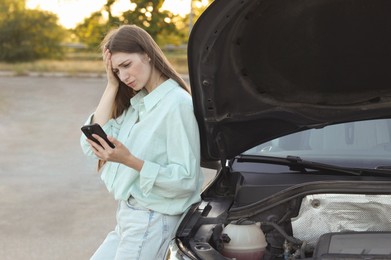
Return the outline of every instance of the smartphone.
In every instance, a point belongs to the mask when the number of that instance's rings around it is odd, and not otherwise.
[[[114,144],[109,141],[106,134],[99,124],[95,123],[96,124],[85,125],[81,127],[81,131],[84,133],[87,138],[102,146],[103,147],[99,142],[99,141],[92,136],[92,134],[96,134],[105,140],[107,143],[111,148],[115,148]]]

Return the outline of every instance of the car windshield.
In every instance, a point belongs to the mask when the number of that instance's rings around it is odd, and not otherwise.
[[[346,167],[378,169],[391,169],[391,119],[379,119],[366,121],[352,122],[332,125],[319,129],[313,129],[307,130],[281,137],[255,147],[242,154],[249,155],[267,156],[278,157],[297,156],[304,160],[312,161],[331,164]]]

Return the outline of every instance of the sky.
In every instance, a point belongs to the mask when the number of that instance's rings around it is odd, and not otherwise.
[[[58,15],[60,24],[67,28],[74,28],[77,23],[81,22],[93,12],[98,11],[106,2],[106,0],[27,0],[27,8],[38,8],[44,10],[50,11]],[[173,13],[183,15],[190,12],[190,0],[165,0],[163,7],[163,9],[169,10]],[[125,10],[128,10],[132,8],[131,2],[128,0],[117,0],[112,9],[113,15],[117,15],[121,13]],[[133,1],[137,3],[137,0]]]

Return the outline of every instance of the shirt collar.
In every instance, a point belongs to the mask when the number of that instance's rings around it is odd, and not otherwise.
[[[178,83],[172,79],[168,79],[161,84],[157,87],[150,93],[149,93],[144,89],[138,92],[130,101],[132,106],[136,109],[137,109],[143,102],[145,107],[146,111],[148,111],[154,107],[165,95],[175,87],[178,86]]]

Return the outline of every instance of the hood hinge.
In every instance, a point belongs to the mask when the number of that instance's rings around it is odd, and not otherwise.
[[[226,146],[224,141],[223,134],[222,132],[218,132],[218,134],[216,136],[216,142],[218,150],[219,156],[221,163],[222,168],[224,168],[226,165]]]

